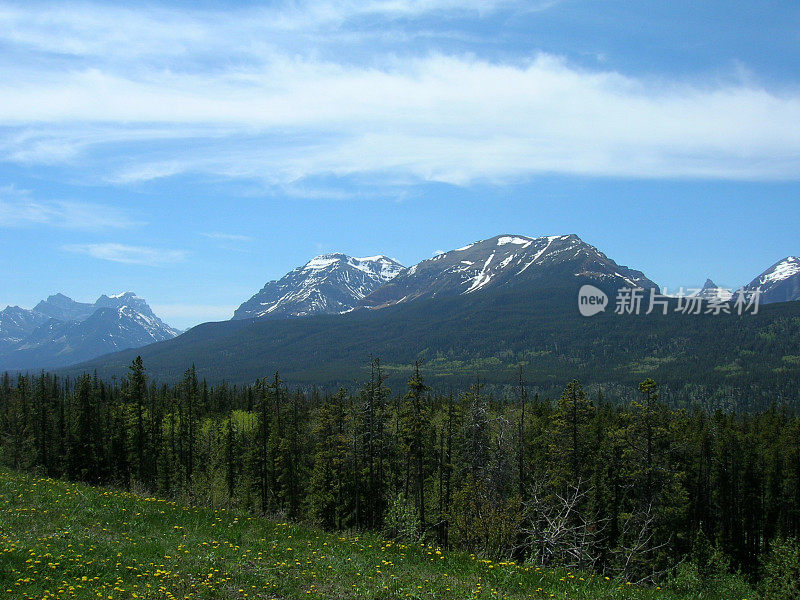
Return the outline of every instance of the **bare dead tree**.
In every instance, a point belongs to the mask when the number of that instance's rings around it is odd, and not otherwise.
[[[534,482],[529,487],[527,498],[523,503],[525,520],[524,537],[527,552],[536,563],[542,566],[556,565],[570,568],[591,569],[599,558],[597,541],[606,523],[596,519],[588,512],[587,499],[593,490],[582,482],[569,486],[563,493],[549,489],[541,482]]]
[[[649,557],[670,544],[671,540],[666,540],[658,544],[653,544],[657,516],[652,502],[634,512],[623,516],[623,524],[620,537],[620,545],[612,552],[616,557],[615,563],[619,565],[619,575],[634,584],[639,584],[657,581],[669,572],[674,569],[675,565],[671,565],[659,569],[655,569]]]

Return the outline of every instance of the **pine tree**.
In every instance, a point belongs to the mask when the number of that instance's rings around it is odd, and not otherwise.
[[[404,427],[405,448],[408,452],[409,462],[409,468],[407,478],[407,488],[412,480],[415,491],[415,500],[420,526],[424,532],[426,525],[426,499],[425,490],[426,468],[426,442],[429,438],[428,431],[429,417],[426,402],[426,393],[429,389],[424,383],[419,371],[420,362],[416,361],[411,379],[408,383],[408,391],[405,396]]]
[[[141,484],[150,481],[147,463],[148,443],[145,425],[145,404],[147,400],[147,378],[141,356],[137,356],[129,367],[125,389],[127,394],[128,401],[133,405],[134,417],[134,423],[132,428],[133,438],[132,442],[135,459],[134,463],[137,481]]]
[[[566,387],[562,393],[553,416],[553,427],[552,442],[550,446],[551,460],[552,484],[558,489],[563,490],[569,487],[585,487],[590,477],[594,446],[592,432],[592,425],[596,410],[577,380],[573,380]]]
[[[314,444],[313,469],[310,480],[309,501],[312,515],[327,529],[341,529],[345,522],[345,498],[347,486],[347,468],[349,445],[346,430],[344,409],[347,395],[346,390],[340,389],[336,394],[325,402],[317,412],[316,425],[313,432]]]

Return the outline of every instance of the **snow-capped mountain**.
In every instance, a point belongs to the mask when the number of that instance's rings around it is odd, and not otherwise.
[[[707,279],[702,289],[693,296],[710,301],[718,301],[727,302],[732,298],[733,294],[732,290],[717,286],[711,279]]]
[[[800,300],[800,258],[793,256],[789,256],[777,262],[743,288],[746,293],[761,288],[760,304]]]
[[[540,287],[570,286],[581,280],[609,289],[628,287],[659,288],[642,273],[617,264],[596,248],[584,242],[576,235],[549,236],[536,238],[514,235],[501,235],[441,254],[404,270],[388,283],[363,299],[362,306],[378,308],[416,299],[470,294],[485,289],[529,283],[534,283]]]
[[[103,295],[94,303],[95,309],[106,308],[116,310],[120,318],[126,318],[139,324],[142,330],[152,339],[146,343],[153,341],[159,341],[180,335],[180,331],[167,325],[156,316],[145,300],[139,297],[133,292],[128,291],[120,294],[109,296]]]
[[[235,311],[233,319],[262,318],[281,318],[320,314],[336,314],[352,310],[366,296],[395,277],[404,268],[400,263],[385,256],[354,258],[338,252],[317,256],[304,265],[296,268],[277,281],[270,281],[256,294]]]
[[[94,304],[77,302],[61,293],[57,293],[38,303],[33,309],[34,312],[42,314],[60,321],[80,321],[90,316],[97,308]]]
[[[18,343],[38,327],[49,319],[46,315],[16,306],[8,306],[0,312],[0,348],[11,344]]]
[[[163,323],[152,311],[145,301],[130,291],[112,296],[103,295],[93,304],[76,302],[61,294],[57,294],[38,304],[31,310],[14,307],[8,307],[0,312],[0,371],[16,369],[34,369],[69,365],[122,349],[140,347],[144,345],[173,338],[181,332]]]

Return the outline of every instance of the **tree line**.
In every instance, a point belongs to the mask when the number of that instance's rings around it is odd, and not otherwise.
[[[800,538],[800,417],[784,405],[751,414],[670,407],[659,399],[657,382],[647,379],[638,386],[637,400],[621,406],[607,402],[601,392],[589,396],[578,381],[570,381],[557,399],[529,394],[522,372],[511,396],[493,397],[478,383],[458,393],[439,394],[425,385],[417,363],[405,390],[390,391],[379,359],[371,360],[369,378],[359,389],[325,393],[289,389],[277,374],[248,386],[206,385],[190,367],[177,384],[156,386],[149,381],[141,358],[135,359],[122,380],[109,382],[87,374],[70,381],[51,374],[4,376],[0,382],[0,462],[14,469],[123,488],[215,506],[222,505],[312,522],[330,530],[375,530],[393,538],[427,541],[477,554],[592,571],[637,582],[659,582],[683,576],[707,582],[734,572],[753,583],[764,577],[776,548],[795,553],[791,540]]]

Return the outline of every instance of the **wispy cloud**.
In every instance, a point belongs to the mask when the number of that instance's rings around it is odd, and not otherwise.
[[[559,0],[395,0],[350,1],[308,0],[299,2],[289,1],[272,3],[271,7],[210,9],[174,9],[155,4],[134,8],[86,2],[64,2],[46,7],[0,6],[0,40],[41,52],[78,56],[92,56],[104,58],[156,56],[167,57],[177,54],[207,53],[212,56],[220,49],[238,48],[237,58],[243,53],[252,54],[266,47],[267,34],[315,32],[322,30],[331,31],[346,24],[358,29],[360,19],[368,17],[392,21],[398,18],[414,19],[443,13],[449,16],[468,15],[487,15],[499,10],[516,7],[525,12],[545,10],[559,4]],[[374,28],[375,22],[370,20],[366,27]]]
[[[29,191],[7,186],[0,188],[0,227],[49,226],[68,229],[97,230],[129,228],[142,224],[131,217],[127,212],[113,207],[91,203],[69,201],[35,200]]]
[[[156,248],[143,246],[133,246],[115,243],[92,243],[88,244],[70,244],[61,247],[68,252],[83,254],[99,259],[121,263],[154,266],[159,266],[184,261],[188,253],[184,250]]]
[[[218,232],[207,232],[200,235],[210,239],[229,242],[249,242],[254,241],[252,237],[244,235]]]
[[[7,160],[29,164],[69,163],[89,176],[124,185],[185,174],[261,180],[269,186],[293,187],[314,177],[380,175],[384,180],[439,181],[463,186],[477,180],[503,182],[542,173],[659,178],[687,177],[772,180],[800,179],[800,94],[795,90],[767,90],[751,80],[689,81],[633,77],[611,70],[579,68],[560,57],[543,53],[506,62],[440,51],[363,53],[359,59],[337,62],[319,57],[338,54],[303,50],[310,36],[332,29],[367,35],[358,25],[364,17],[392,20],[435,15],[552,8],[556,3],[491,2],[443,0],[388,0],[381,2],[310,2],[280,5],[275,9],[244,9],[228,11],[148,9],[139,11],[69,4],[45,11],[17,7],[0,10],[0,37],[24,59],[0,67],[0,148]]]

